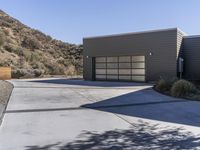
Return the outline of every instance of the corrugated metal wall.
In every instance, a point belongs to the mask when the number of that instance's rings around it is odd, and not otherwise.
[[[145,56],[146,60],[146,80],[149,81],[157,80],[160,76],[164,76],[175,77],[177,74],[177,61],[178,49],[180,45],[179,41],[177,41],[177,35],[178,29],[174,28],[166,30],[150,32],[127,34],[114,36],[110,36],[91,38],[86,38],[83,40],[84,52],[84,79],[88,80],[92,80],[92,69],[93,71],[92,62],[92,57],[105,56],[131,56],[138,55]]]
[[[192,80],[200,80],[200,36],[194,37],[196,36],[192,37],[188,36],[189,37],[184,37],[183,42],[182,57],[183,55],[184,61],[184,78]]]

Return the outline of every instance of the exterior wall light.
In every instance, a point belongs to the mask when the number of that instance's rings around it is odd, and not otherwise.
[[[86,58],[89,58],[89,56],[86,56]]]
[[[151,57],[153,55],[151,51],[149,54]]]

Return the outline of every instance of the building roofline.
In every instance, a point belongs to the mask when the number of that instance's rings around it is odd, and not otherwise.
[[[191,35],[189,36],[185,36],[182,38],[200,38],[200,35]]]
[[[178,28],[168,28],[166,29],[159,29],[153,30],[141,31],[137,32],[123,33],[118,34],[104,35],[100,36],[86,37],[82,38],[84,39],[88,39],[101,38],[111,37],[122,36],[130,35],[139,34],[148,33],[157,32],[168,31],[175,30],[180,31],[183,35],[187,35],[187,34]]]

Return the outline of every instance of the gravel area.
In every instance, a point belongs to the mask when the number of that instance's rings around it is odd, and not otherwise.
[[[10,83],[6,81],[1,81],[0,79],[0,124],[3,116],[3,113],[5,109],[11,93],[13,88],[13,85]]]

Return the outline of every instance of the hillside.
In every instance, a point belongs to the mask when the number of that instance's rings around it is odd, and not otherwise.
[[[13,77],[37,77],[43,75],[61,75],[65,74],[67,75],[82,74],[82,49],[83,51],[82,45],[78,45],[66,43],[59,40],[53,39],[49,36],[37,30],[31,28],[23,24],[19,21],[11,17],[1,10],[0,11],[0,66],[11,66],[13,71]]]

